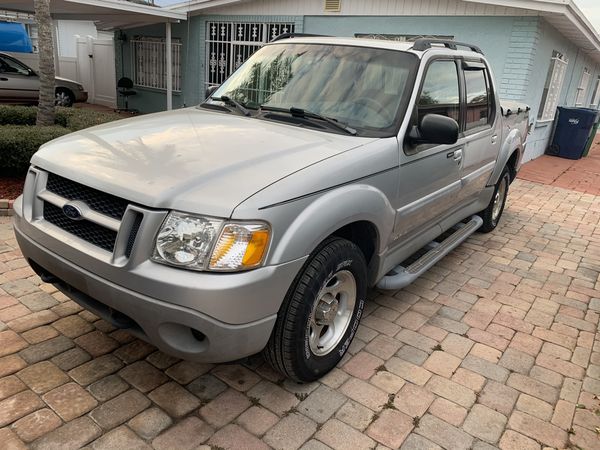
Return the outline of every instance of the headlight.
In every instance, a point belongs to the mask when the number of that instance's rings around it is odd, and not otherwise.
[[[171,212],[161,227],[156,240],[152,260],[162,263],[197,270],[228,271],[244,270],[258,267],[262,263],[268,247],[270,236],[270,229],[265,223],[225,223],[221,220],[175,212]]]
[[[155,248],[152,258],[155,261],[197,270],[204,270],[209,257],[210,251],[223,221],[217,219],[207,218],[172,212],[164,222],[157,236]]]
[[[266,224],[255,223],[251,224],[237,223],[229,223],[224,226],[217,243],[212,253],[209,266],[210,270],[228,271],[250,269],[260,265],[266,252],[269,243],[270,231]]]

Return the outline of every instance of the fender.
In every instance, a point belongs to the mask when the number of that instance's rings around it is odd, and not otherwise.
[[[387,240],[393,229],[395,211],[385,195],[377,188],[363,184],[352,184],[326,192],[310,202],[306,208],[301,211],[280,239],[270,258],[270,264],[277,264],[307,256],[325,239],[337,230],[348,224],[359,221],[367,221],[374,225],[380,238],[376,253],[380,253],[387,244]],[[359,204],[361,209],[356,209]]]
[[[522,133],[519,129],[515,128],[510,131],[510,133],[505,138],[499,153],[494,170],[491,175],[486,186],[492,186],[497,183],[504,168],[515,151],[519,152],[517,159],[517,170],[524,152],[523,139]]]

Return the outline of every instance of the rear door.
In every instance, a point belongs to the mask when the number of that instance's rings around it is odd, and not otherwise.
[[[398,237],[429,228],[434,225],[443,217],[456,208],[460,200],[461,181],[460,179],[464,138],[460,137],[457,143],[452,145],[433,145],[429,144],[412,146],[405,141],[401,159],[399,190],[399,205],[395,227],[395,233]],[[409,130],[420,122],[426,114],[440,114],[453,118],[460,124],[462,116],[460,74],[459,61],[451,57],[437,58],[429,61],[426,67]]]
[[[29,70],[29,68],[13,58],[4,55],[0,55],[0,100],[7,102],[29,103],[33,103],[37,101],[39,94],[39,77]]]
[[[494,169],[496,160],[500,149],[501,120],[496,115],[496,98],[490,71],[482,60],[467,60],[461,62],[461,72],[464,82],[466,104],[464,120],[464,133],[466,140],[463,151],[463,162],[461,170],[461,178],[463,186],[461,193],[461,203],[469,203],[477,198],[489,179]]]

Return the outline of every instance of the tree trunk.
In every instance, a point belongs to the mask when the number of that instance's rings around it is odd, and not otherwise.
[[[53,24],[50,14],[50,0],[34,0],[35,16],[36,22],[38,26],[39,66],[40,89],[39,90],[39,100],[37,118],[37,126],[53,125],[55,117],[55,67],[53,43],[52,28]]]

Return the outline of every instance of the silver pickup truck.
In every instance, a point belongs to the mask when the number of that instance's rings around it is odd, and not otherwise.
[[[23,253],[39,276],[97,315],[172,354],[188,360],[219,362],[237,360],[262,351],[273,367],[299,382],[314,380],[331,370],[346,352],[359,325],[369,287],[396,290],[406,286],[475,231],[491,232],[500,220],[510,184],[519,169],[528,127],[528,107],[512,104],[501,108],[497,86],[482,51],[471,45],[425,39],[407,43],[362,39],[297,36],[276,39],[255,53],[221,86],[210,91],[208,100],[196,107],[127,119],[74,133],[46,144],[33,156],[22,196],[15,203],[15,232]]]

